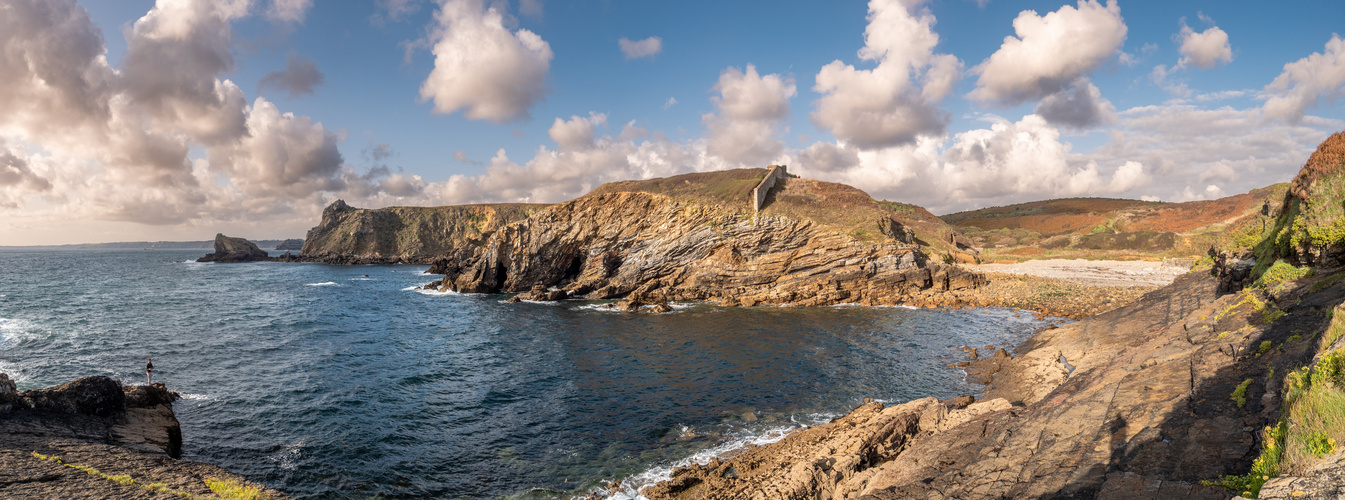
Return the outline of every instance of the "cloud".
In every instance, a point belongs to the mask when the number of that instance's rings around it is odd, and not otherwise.
[[[420,98],[433,101],[435,113],[447,114],[462,110],[466,118],[501,123],[530,117],[529,109],[543,99],[550,62],[554,56],[549,44],[536,34],[525,29],[510,32],[504,25],[504,14],[495,7],[484,8],[482,0],[446,0],[436,15],[436,25],[431,36],[435,61],[433,69],[420,88]]]
[[[642,40],[633,41],[623,37],[618,42],[619,47],[626,60],[630,60],[653,56],[662,52],[662,41],[660,37],[653,36]]]
[[[776,137],[778,126],[789,115],[789,99],[797,95],[794,80],[775,74],[760,76],[755,67],[749,64],[745,72],[733,67],[724,70],[714,88],[720,95],[712,98],[717,114],[705,114],[702,119],[708,130],[707,152],[711,155],[746,165],[758,165],[772,160],[783,150],[783,142]]]
[[[126,30],[127,44],[122,66],[114,69],[106,62],[102,36],[85,11],[71,0],[15,0],[0,21],[0,102],[10,110],[0,116],[0,206],[22,207],[36,195],[47,201],[43,209],[24,215],[27,220],[108,220],[147,224],[191,224],[281,217],[327,192],[361,187],[336,148],[341,137],[310,118],[283,112],[261,97],[250,106],[238,85],[218,77],[233,69],[231,22],[248,15],[248,2],[162,1]]]
[[[1051,123],[1080,129],[1113,122],[1115,118],[1114,108],[1111,103],[1102,97],[1100,91],[1092,83],[1082,80],[1069,89],[1044,97],[1037,106],[1036,113]]]
[[[287,58],[286,66],[284,70],[270,72],[263,76],[258,85],[260,89],[269,88],[286,92],[293,98],[300,96],[313,94],[313,89],[324,82],[325,76],[318,68],[315,62],[303,56],[291,53]]]
[[[822,173],[846,171],[859,165],[860,161],[858,151],[852,148],[846,148],[830,142],[817,142],[800,152],[798,156],[798,164],[809,171]]]
[[[669,109],[673,106],[677,104],[678,101],[673,97],[669,97],[662,107],[665,110]]]
[[[1183,18],[1180,31],[1176,36],[1180,44],[1179,50],[1182,56],[1177,65],[1182,66],[1192,65],[1204,69],[1210,69],[1221,63],[1226,64],[1232,61],[1233,55],[1229,41],[1228,34],[1216,26],[1212,26],[1204,31],[1198,33],[1188,26]],[[1210,20],[1202,15],[1201,19]]]
[[[548,135],[553,139],[562,150],[578,150],[592,148],[597,133],[595,127],[607,123],[605,114],[592,113],[589,117],[572,116],[568,122],[557,117],[552,126],[548,131]]]
[[[29,164],[29,160],[22,151],[14,151],[7,148],[4,143],[0,141],[0,208],[18,208],[20,200],[32,195],[52,191],[52,182],[33,171]]]
[[[1016,36],[1006,37],[1000,48],[972,71],[979,74],[976,87],[968,96],[983,103],[1010,106],[1041,100],[1036,112],[1054,123],[1074,127],[1087,127],[1107,122],[1105,110],[1111,106],[1087,79],[1092,71],[1118,53],[1126,38],[1127,29],[1115,0],[1109,0],[1105,6],[1095,0],[1079,0],[1077,8],[1066,5],[1041,17],[1034,11],[1022,11],[1013,22]],[[1136,60],[1128,55],[1123,62]]]
[[[913,143],[920,135],[941,135],[951,117],[937,105],[951,90],[958,77],[962,63],[955,56],[933,53],[940,37],[933,31],[934,17],[915,0],[910,8],[894,0],[872,0],[869,4],[868,25],[865,32],[865,45],[858,53],[861,60],[878,62],[875,68],[861,70],[837,60],[823,67],[817,75],[813,90],[823,95],[809,119],[820,129],[830,130],[834,136],[862,148],[874,148]]]
[[[387,21],[399,22],[405,19],[419,10],[421,1],[417,0],[376,0],[377,10],[370,18],[370,21],[377,26],[382,26]]]
[[[541,18],[544,13],[544,7],[543,0],[520,0],[520,13],[526,16],[537,18]]]
[[[972,71],[979,75],[976,88],[968,96],[983,102],[1016,105],[1065,90],[1119,52],[1127,34],[1127,29],[1115,0],[1110,0],[1105,6],[1094,0],[1079,0],[1077,8],[1066,5],[1041,17],[1034,11],[1023,11],[1012,21],[1017,36],[1006,37],[1000,48]]]
[[[1325,50],[1284,65],[1283,72],[1264,88],[1262,94],[1266,101],[1262,108],[1268,118],[1297,123],[1302,120],[1307,109],[1316,107],[1324,103],[1330,106],[1345,93],[1345,39],[1333,34],[1332,38],[1325,44]]]
[[[308,10],[312,4],[312,0],[272,0],[270,6],[266,12],[267,17],[280,21],[290,23],[297,23],[302,22]]]

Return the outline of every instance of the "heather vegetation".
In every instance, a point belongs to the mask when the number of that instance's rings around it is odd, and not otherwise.
[[[1218,200],[1181,203],[1169,203],[1099,198],[1081,198],[1050,200],[976,210],[946,215],[941,219],[955,226],[977,247],[981,248],[984,261],[1013,262],[1043,258],[1132,260],[1195,259],[1202,257],[1211,247],[1250,246],[1261,240],[1269,217],[1290,186],[1287,182]]]

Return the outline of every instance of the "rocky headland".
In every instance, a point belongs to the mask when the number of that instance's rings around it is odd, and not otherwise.
[[[0,372],[0,498],[89,498],[164,499],[188,497],[216,498],[216,490],[230,486],[255,492],[255,498],[283,499],[287,497],[213,465],[179,460],[182,444],[181,429],[171,406],[178,397],[161,383],[145,386],[126,386],[105,376],[88,377],[50,388],[19,391],[6,374]]]
[[[299,255],[290,260],[336,264],[428,264],[442,258],[453,248],[462,245],[478,244],[506,225],[525,218],[547,206],[539,204],[489,204],[434,207],[391,207],[379,209],[362,209],[351,207],[342,200],[338,200],[324,209],[321,222],[308,232]]]
[[[1069,325],[1041,330],[1010,354],[1003,350],[968,367],[968,372],[988,383],[982,401],[925,399],[888,407],[870,403],[833,422],[793,433],[777,443],[735,451],[708,463],[676,469],[671,479],[642,490],[651,499],[779,498],[783,499],[1014,498],[1338,498],[1344,482],[1345,419],[1338,418],[1345,404],[1345,224],[1345,132],[1331,137],[1316,152],[1256,233],[1223,239],[1193,271],[1128,303]]]
[[[607,184],[576,200],[550,206],[503,227],[481,240],[451,245],[428,272],[445,276],[426,288],[477,293],[520,293],[518,300],[554,300],[566,298],[621,299],[618,307],[630,309],[676,301],[708,301],[730,306],[814,306],[840,304],[929,306],[964,303],[963,294],[986,283],[982,275],[950,263],[976,260],[957,232],[918,207],[880,202],[849,186],[781,175],[783,167],[768,169],[745,169]],[[775,180],[760,204],[753,194],[764,179]]]

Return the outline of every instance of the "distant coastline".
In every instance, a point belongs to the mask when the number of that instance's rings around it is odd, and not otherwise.
[[[153,250],[202,249],[213,249],[214,240],[201,240],[199,241],[160,241],[154,242],[142,241],[70,244],[58,245],[32,245],[16,246],[0,245],[0,250],[103,250],[128,250],[149,249]],[[264,240],[251,240],[261,248],[270,250],[288,240],[282,239],[266,239]]]

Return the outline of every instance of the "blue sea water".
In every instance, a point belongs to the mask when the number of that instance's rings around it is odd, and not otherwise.
[[[301,498],[568,498],[596,492],[625,499],[675,466],[749,443],[778,439],[785,431],[843,415],[867,397],[896,402],[925,396],[948,397],[977,392],[950,363],[963,357],[957,346],[1016,345],[1047,321],[1004,309],[926,310],[863,307],[731,309],[692,304],[665,315],[599,311],[592,302],[506,304],[502,295],[433,294],[412,288],[436,279],[421,266],[339,266],[277,263],[209,264],[190,262],[201,250],[0,251],[0,370],[15,378],[20,390],[44,387],[91,375],[107,375],[129,383],[143,383],[145,358],[153,357],[157,379],[184,396],[175,406],[184,435],[184,458],[216,464]],[[612,480],[623,480],[620,490],[604,489]]]

